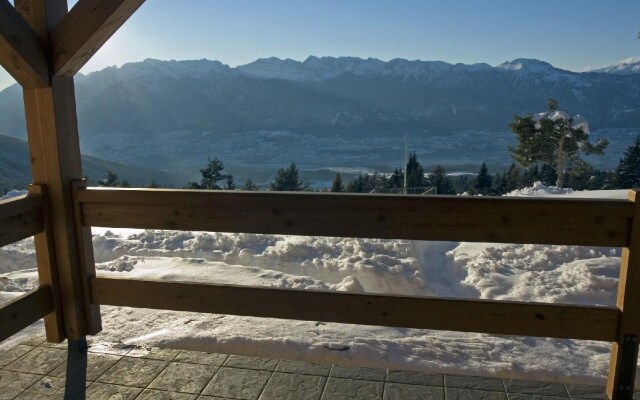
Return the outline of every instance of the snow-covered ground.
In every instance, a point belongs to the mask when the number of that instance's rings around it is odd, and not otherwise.
[[[611,248],[418,241],[165,231],[95,228],[93,238],[98,275],[197,282],[210,282],[288,288],[468,298],[607,305],[615,304],[620,250]],[[365,366],[408,369],[595,383],[604,382],[609,360],[609,344],[600,342],[518,337],[296,321],[112,307],[102,307],[104,329],[95,340],[284,358]],[[33,246],[29,239],[0,249],[0,302],[16,296],[37,284]],[[617,198],[626,198],[626,191],[573,192],[537,185],[510,195]],[[20,340],[24,333],[0,344],[0,351]]]

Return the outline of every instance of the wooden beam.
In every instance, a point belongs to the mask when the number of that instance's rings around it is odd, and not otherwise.
[[[501,301],[424,298],[403,296],[369,295],[301,290],[159,281],[104,278],[95,278],[91,280],[93,301],[98,304],[120,306],[288,319],[427,329],[446,330],[495,334],[537,336],[608,341],[616,337],[619,312],[616,308],[594,307]]]
[[[0,342],[8,338],[48,314],[52,311],[51,288],[46,285],[41,285],[40,287],[14,299],[5,304],[0,307],[0,321],[3,321],[0,325]]]
[[[611,358],[607,386],[607,394],[610,399],[631,399],[633,395],[637,361],[638,341],[640,337],[640,193],[636,191],[629,191],[629,199],[635,207],[635,215],[630,232],[629,245],[624,247],[622,252],[619,283],[617,297],[617,306],[622,311],[618,335],[612,346]]]
[[[50,86],[50,78],[49,65],[47,53],[40,39],[11,4],[6,0],[0,0],[0,63],[15,80],[25,88],[46,87]]]
[[[100,48],[127,20],[142,4],[145,0],[80,0],[60,22],[53,32],[51,38],[53,70],[55,76],[74,76],[82,67]]]
[[[34,236],[34,242],[35,247],[39,281],[41,285],[46,285],[51,288],[52,298],[52,307],[53,311],[44,317],[46,338],[48,342],[60,343],[65,339],[64,322],[62,308],[62,299],[60,291],[54,241],[51,210],[49,204],[48,192],[45,186],[33,184],[29,186],[29,196],[41,198],[43,202],[42,213],[41,212],[44,227],[43,231]]]
[[[175,190],[151,189],[88,189],[78,192],[78,199],[83,205],[84,223],[89,226],[190,230],[276,234],[453,241],[590,245],[617,247],[627,245],[630,219],[633,215],[633,203],[622,200],[566,200],[472,197],[377,195],[224,191]]]
[[[42,198],[39,196],[21,196],[19,197],[0,201],[0,246],[4,246],[37,234],[43,230],[42,209]]]
[[[72,182],[82,179],[82,175],[73,77],[53,77],[50,88],[24,90],[25,109],[33,182],[47,187],[53,241],[36,241],[36,251],[40,260],[44,257],[52,257],[50,265],[57,270],[64,322],[65,336],[69,339],[76,340],[89,334],[95,334],[101,330],[99,308],[89,303],[89,295],[83,291],[85,277],[95,275],[95,266],[84,264],[81,252],[85,249],[84,241],[91,242],[91,237],[83,233],[77,234],[72,192]],[[67,10],[66,0],[15,0],[16,8],[32,27],[46,42],[50,28],[57,25]]]

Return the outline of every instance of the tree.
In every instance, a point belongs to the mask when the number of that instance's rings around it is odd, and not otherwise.
[[[228,188],[230,182],[235,187],[232,175],[228,174],[223,174],[224,165],[222,161],[216,157],[212,159],[209,157],[206,167],[199,170],[202,176],[200,182],[189,182],[188,187],[194,189],[222,190],[222,187],[218,185],[218,182],[226,180]]]
[[[125,180],[120,181],[117,173],[113,171],[107,170],[106,174],[103,178],[98,181],[99,185],[105,187],[129,187],[129,181]]]
[[[473,185],[475,192],[479,194],[486,195],[490,193],[492,185],[492,177],[488,172],[488,168],[484,161],[475,180]]]
[[[446,175],[445,169],[441,166],[437,165],[431,176],[431,185],[437,188],[435,193],[445,195],[452,194],[456,194],[456,193],[449,178]]]
[[[286,169],[282,168],[278,169],[274,178],[273,182],[271,182],[271,190],[276,191],[302,191],[308,189],[308,184],[300,180],[299,175],[299,171],[294,161]]]
[[[415,152],[411,152],[409,156],[408,162],[406,167],[407,175],[407,187],[420,187],[424,186],[424,169],[417,160],[417,156]]]
[[[529,114],[522,116],[514,115],[514,120],[509,126],[516,136],[518,144],[515,148],[509,147],[512,158],[525,168],[538,163],[545,164],[553,168],[557,175],[556,186],[563,187],[565,174],[579,174],[590,168],[590,164],[581,158],[581,154],[603,154],[608,142],[605,138],[592,145],[589,141],[589,130],[587,120],[580,115],[570,116],[565,112],[558,109],[558,101],[549,98],[547,111],[536,115]]]
[[[620,160],[619,164],[615,171],[615,183],[618,188],[636,188],[640,187],[640,135],[637,135],[634,142],[626,149],[623,156]]]
[[[341,174],[337,172],[332,183],[331,192],[343,192],[346,190],[342,181]]]
[[[250,177],[248,178],[242,188],[242,190],[251,191],[255,191],[259,190],[258,186],[254,184]]]
[[[232,175],[228,174],[226,178],[226,185],[225,189],[228,190],[234,190],[236,189],[236,185]]]

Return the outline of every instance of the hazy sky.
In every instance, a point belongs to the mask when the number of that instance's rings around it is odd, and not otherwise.
[[[98,52],[81,72],[87,72],[146,58],[169,59],[214,59],[233,66],[250,62],[257,58],[273,56],[303,60],[310,55],[374,57],[384,60],[400,58],[469,63],[484,62],[494,65],[520,57],[543,59],[557,67],[576,71],[612,64],[629,57],[640,56],[640,40],[636,39],[640,26],[640,1],[558,0],[517,1],[511,0],[283,0],[263,1],[253,0],[148,0],[114,37]],[[13,82],[3,69],[0,73],[0,90]]]

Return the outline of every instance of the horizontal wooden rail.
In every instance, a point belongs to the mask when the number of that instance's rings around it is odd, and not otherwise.
[[[14,299],[0,307],[0,342],[4,340],[23,329],[53,311],[52,294],[51,287],[47,285],[41,285],[41,286],[21,296]]]
[[[514,243],[565,244],[620,247],[628,245],[630,224],[634,214],[634,203],[624,200],[611,200],[504,198],[440,196],[365,195],[351,194],[176,190],[156,189],[103,189],[91,188],[78,191],[77,199],[82,205],[83,223],[88,226],[189,230],[373,238]]]
[[[403,296],[371,295],[316,291],[159,281],[104,278],[92,278],[91,285],[93,302],[100,305],[107,305],[276,318],[383,326],[475,332],[493,334],[520,335],[607,341],[616,341],[619,315],[617,308],[536,303],[522,303],[502,301],[423,298]]]
[[[42,202],[42,198],[40,195],[31,194],[0,201],[0,247],[34,235],[43,231]]]

